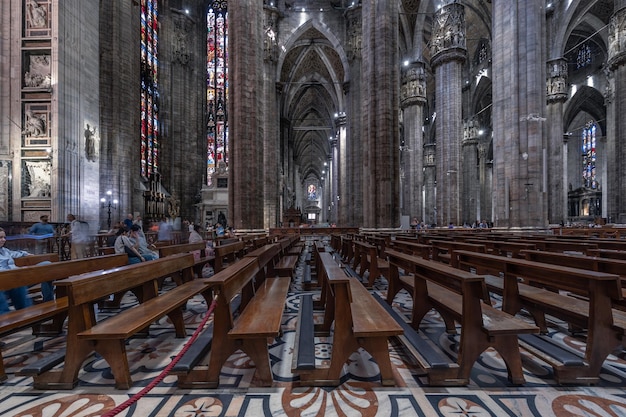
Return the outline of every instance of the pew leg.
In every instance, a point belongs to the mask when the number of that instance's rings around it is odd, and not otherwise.
[[[177,339],[178,338],[184,338],[186,335],[186,331],[183,314],[182,308],[176,308],[167,315],[170,320],[174,326]]]
[[[469,383],[472,367],[478,358],[487,347],[482,341],[474,339],[470,339],[466,336],[463,335],[468,332],[461,332],[461,340],[459,348],[458,358],[457,362],[459,366],[458,373],[458,377],[465,386]]]
[[[539,310],[540,309],[526,307],[527,311],[531,314],[535,323],[539,328],[540,332],[540,334],[547,334],[548,332],[547,325],[544,312]]]
[[[245,339],[242,343],[242,349],[252,360],[255,364],[256,368],[256,377],[260,386],[268,387],[273,385],[273,376],[270,363],[268,347],[266,338],[254,339]]]
[[[390,359],[388,341],[386,337],[378,337],[374,338],[365,338],[358,340],[363,347],[374,359],[378,365],[381,376],[381,384],[384,386],[395,386],[396,384]]]
[[[114,376],[116,389],[129,389],[132,385],[132,381],[129,368],[124,339],[119,339],[115,340],[100,340],[96,341],[95,346],[96,351],[104,358],[109,365]]]
[[[4,365],[3,360],[2,354],[0,351],[0,381],[3,381],[7,379],[7,375],[6,374]]]
[[[507,368],[509,381],[513,384],[517,385],[521,385],[525,383],[525,379],[523,374],[521,357],[518,342],[517,335],[501,335],[495,338],[495,342],[493,346],[503,359]]]

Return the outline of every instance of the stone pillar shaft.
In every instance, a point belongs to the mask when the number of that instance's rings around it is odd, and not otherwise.
[[[437,146],[437,206],[438,210],[437,221],[438,225],[446,225],[450,223],[460,224],[461,220],[460,190],[461,184],[461,143],[463,135],[462,114],[462,91],[463,63],[466,59],[464,6],[459,3],[451,3],[441,8],[437,13],[431,46],[432,59],[431,64],[435,71],[435,78],[436,116],[435,120],[438,141]]]

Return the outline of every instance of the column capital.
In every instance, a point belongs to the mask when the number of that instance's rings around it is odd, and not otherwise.
[[[431,66],[435,67],[449,61],[465,61],[467,52],[466,45],[465,14],[465,6],[459,3],[450,3],[437,11],[434,17],[433,33],[430,41],[431,61]]]
[[[400,97],[401,107],[405,108],[411,105],[422,105],[426,103],[426,87],[425,64],[422,62],[415,62],[403,68],[402,75]]]
[[[559,102],[565,102],[568,98],[567,85],[568,71],[567,60],[564,58],[558,58],[547,61],[547,71],[548,77],[546,81],[546,91],[548,103]]]
[[[626,62],[626,44],[619,41],[626,36],[626,8],[623,8],[616,12],[611,16],[608,28],[608,58],[607,62],[610,69],[613,70],[620,66],[624,65]]]

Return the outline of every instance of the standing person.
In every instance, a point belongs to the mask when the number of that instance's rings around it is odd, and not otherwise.
[[[69,236],[71,244],[71,259],[81,259],[87,257],[87,246],[89,242],[88,225],[86,222],[79,221],[73,214],[67,214],[67,220],[70,224]]]
[[[19,310],[28,307],[32,305],[32,301],[28,296],[28,289],[26,285],[21,287],[13,288],[6,291],[0,291],[0,314],[10,311],[9,305],[7,301],[7,297],[11,299],[14,307]],[[15,264],[14,259],[25,256],[32,255],[28,252],[19,250],[15,251],[4,247],[6,240],[6,233],[4,229],[0,228],[0,270],[9,270],[18,268]],[[51,301],[54,297],[54,291],[52,282],[43,282],[41,285],[42,296],[44,301]],[[40,264],[49,263],[49,261],[45,261]]]
[[[218,222],[215,226],[215,233],[217,237],[223,237],[225,233],[224,227],[223,227],[221,223]]]
[[[29,233],[32,235],[39,236],[36,246],[36,253],[39,254],[44,253],[44,249],[47,245],[47,237],[54,237],[55,231],[52,225],[48,223],[48,215],[40,215],[40,222],[36,223],[29,228]]]
[[[165,241],[171,243],[172,237],[172,227],[167,221],[166,217],[162,217],[160,224],[159,222],[158,237],[158,241],[160,242]]]

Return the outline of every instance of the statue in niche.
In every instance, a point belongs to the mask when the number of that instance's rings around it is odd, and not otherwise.
[[[87,160],[93,162],[97,161],[97,148],[98,136],[96,127],[92,127],[87,123],[84,133],[85,141],[85,152]]]
[[[22,132],[26,137],[34,136],[39,137],[46,136],[46,125],[45,116],[43,115],[34,114],[30,109],[25,112],[25,126]]]
[[[39,4],[34,0],[30,0],[27,4],[27,18],[29,25],[33,28],[43,28],[47,27],[48,20],[47,19],[47,10],[45,6]]]
[[[26,166],[30,180],[30,184],[28,186],[29,192],[28,197],[50,197],[50,193],[51,163],[48,161],[26,161]]]
[[[26,87],[39,88],[51,88],[50,55],[30,55],[30,60],[29,71],[25,72],[24,77],[24,84]]]

